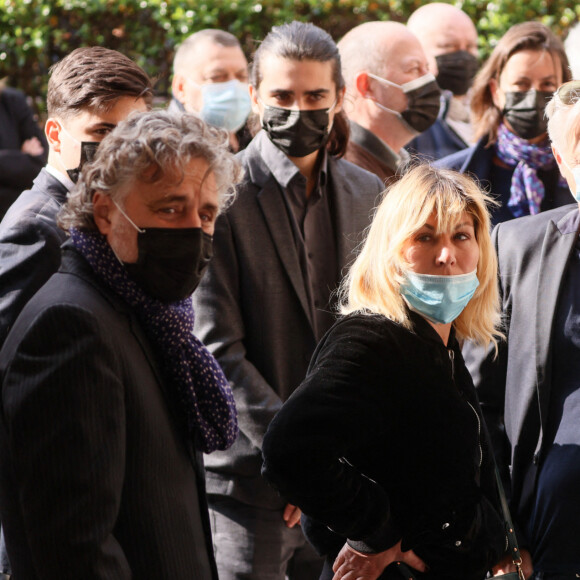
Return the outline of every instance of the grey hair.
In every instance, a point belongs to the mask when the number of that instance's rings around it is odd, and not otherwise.
[[[232,33],[218,29],[203,29],[187,37],[179,46],[174,57],[173,66],[173,70],[174,74],[183,72],[183,70],[188,68],[192,55],[202,41],[206,40],[224,47],[237,47],[241,49],[241,45],[238,39]]]
[[[192,114],[158,111],[134,113],[116,127],[100,144],[93,161],[85,165],[75,188],[69,193],[68,198],[59,215],[58,223],[64,230],[72,228],[96,230],[93,214],[93,197],[97,191],[112,198],[115,202],[122,203],[131,185],[138,181],[155,183],[165,178],[167,173],[182,180],[191,159],[204,159],[208,165],[207,174],[213,173],[218,191],[220,212],[224,210],[232,203],[235,196],[235,184],[241,180],[242,168],[228,149],[228,134],[223,130],[210,126]]]
[[[565,152],[569,144],[567,140],[571,137],[576,140],[570,145],[574,146],[577,142],[580,134],[580,127],[579,123],[580,115],[580,99],[573,104],[566,105],[560,98],[556,92],[547,105],[545,110],[545,114],[548,119],[548,123],[547,127],[550,140],[557,150],[561,153]]]

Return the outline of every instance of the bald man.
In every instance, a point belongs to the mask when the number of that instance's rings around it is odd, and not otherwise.
[[[345,158],[350,161],[376,174],[385,182],[393,177],[401,161],[409,157],[403,147],[415,136],[429,127],[437,119],[440,103],[440,92],[433,75],[428,73],[428,63],[420,42],[403,24],[392,22],[368,22],[360,25],[349,31],[338,44],[346,86],[346,97],[343,107],[350,120],[351,136]]]
[[[237,151],[247,145],[251,138],[245,125],[251,110],[248,86],[248,63],[237,38],[228,32],[217,29],[204,29],[189,36],[178,48],[173,61],[174,74],[172,82],[172,91],[173,97],[168,110],[193,112],[209,124],[226,129],[230,134],[231,149]]]
[[[468,92],[479,66],[477,49],[478,41],[476,28],[468,15],[461,10],[449,4],[434,2],[418,8],[410,17],[407,24],[408,28],[419,38],[428,60],[430,69],[436,76],[438,84],[444,92],[439,119],[431,128],[409,144],[408,149],[430,159],[437,159],[465,148],[473,143],[473,134],[469,118],[470,113]]]

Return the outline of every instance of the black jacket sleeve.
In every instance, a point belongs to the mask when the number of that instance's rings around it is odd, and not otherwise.
[[[122,497],[125,465],[125,394],[121,371],[117,356],[96,329],[99,325],[92,315],[80,308],[56,306],[39,315],[19,344],[4,377],[2,397],[3,419],[15,482],[18,489],[23,529],[34,560],[33,564],[39,578],[85,579],[130,578],[131,572],[127,559],[113,531]],[[68,332],[59,332],[64,323]]]
[[[267,480],[292,503],[300,507],[305,514],[325,524],[338,534],[355,542],[359,550],[377,552],[385,550],[397,543],[401,535],[391,513],[389,499],[384,489],[345,459],[352,450],[367,448],[383,432],[384,414],[377,387],[377,378],[384,366],[385,351],[375,347],[378,341],[372,330],[365,330],[359,321],[351,320],[334,326],[315,352],[307,378],[285,404],[272,422],[264,440],[263,451],[264,461],[262,473]]]

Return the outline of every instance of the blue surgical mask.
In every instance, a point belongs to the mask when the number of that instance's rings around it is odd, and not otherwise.
[[[190,83],[200,88],[202,93],[203,103],[200,115],[205,122],[214,126],[223,128],[231,132],[236,132],[244,125],[251,111],[251,102],[247,85],[236,79],[219,83],[209,83],[200,85],[188,79]]]
[[[412,310],[417,312],[433,323],[448,324],[458,317],[474,294],[479,284],[475,270],[468,274],[448,276],[420,274],[410,271],[406,272],[406,280],[401,286],[401,292]]]
[[[580,165],[577,165],[573,168],[570,167],[563,157],[561,158],[563,163],[573,175],[575,182],[576,192],[571,192],[577,202],[580,202]]]

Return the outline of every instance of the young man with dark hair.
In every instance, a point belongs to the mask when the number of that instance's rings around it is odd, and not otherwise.
[[[78,177],[79,171],[85,161],[91,158],[99,142],[121,121],[134,111],[143,111],[151,107],[152,97],[151,81],[145,72],[130,59],[116,51],[100,47],[78,48],[52,67],[47,96],[48,118],[45,131],[49,146],[48,164],[38,174],[31,189],[22,193],[9,210],[0,225],[0,347],[17,316],[28,301],[58,268],[60,261],[60,246],[65,240],[65,233],[56,225],[56,215]]]

